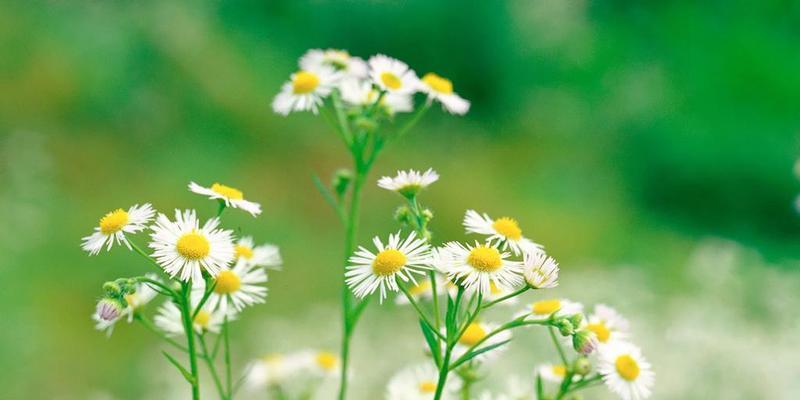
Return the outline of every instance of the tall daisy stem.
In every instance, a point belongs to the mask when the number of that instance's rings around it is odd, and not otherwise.
[[[181,282],[181,297],[180,301],[181,313],[183,320],[185,335],[187,339],[187,347],[190,364],[190,371],[192,378],[191,387],[192,385],[192,400],[200,400],[198,367],[196,350],[195,348],[194,333],[192,317],[192,311],[190,305],[190,295],[191,291],[189,282]]]

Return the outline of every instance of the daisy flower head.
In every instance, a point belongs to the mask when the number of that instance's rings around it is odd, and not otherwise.
[[[544,364],[537,367],[537,372],[540,377],[545,381],[556,383],[561,383],[564,379],[568,370],[564,364]]]
[[[523,274],[528,285],[535,289],[553,288],[558,286],[559,267],[557,262],[542,251],[531,253],[525,253],[523,264]]]
[[[600,346],[605,346],[624,339],[628,336],[629,324],[627,320],[623,317],[614,309],[603,304],[597,304],[594,308],[593,313],[589,315],[588,320],[585,326],[588,330],[592,331],[596,336]]]
[[[336,49],[310,49],[299,59],[299,65],[302,70],[316,70],[323,67],[329,67],[341,72],[347,77],[362,78],[366,78],[368,69],[365,61],[358,57],[351,56],[348,51]]]
[[[244,380],[246,386],[251,390],[261,389],[265,387],[272,387],[284,383],[288,378],[301,369],[301,365],[300,360],[296,357],[291,357],[281,354],[274,353],[262,357],[253,361],[248,365],[246,374]]]
[[[383,91],[390,93],[410,95],[416,92],[419,87],[419,79],[410,67],[402,61],[380,54],[371,57],[368,61],[370,77],[373,83]]]
[[[218,200],[224,202],[226,207],[239,208],[249,213],[255,217],[261,213],[261,207],[259,203],[252,202],[244,199],[243,192],[235,188],[218,183],[213,183],[210,188],[202,186],[194,182],[190,182],[189,186],[189,190],[195,193],[207,196],[213,200]]]
[[[378,186],[384,189],[396,192],[409,199],[414,197],[421,190],[427,187],[439,179],[439,175],[430,167],[427,171],[421,172],[411,169],[407,171],[398,171],[394,177],[384,176],[378,180]]]
[[[452,114],[463,115],[470,109],[470,102],[461,97],[453,91],[453,85],[451,81],[434,73],[427,73],[420,79],[420,90],[428,95],[430,101],[435,100],[440,102],[445,110]]]
[[[97,255],[104,246],[108,252],[114,243],[123,244],[131,249],[125,234],[134,234],[145,229],[147,224],[152,218],[155,212],[150,204],[146,203],[142,205],[135,205],[126,210],[120,208],[107,213],[99,220],[99,224],[91,235],[83,238],[82,249],[92,255]]]
[[[600,354],[598,370],[608,388],[624,400],[638,400],[648,398],[651,394],[652,388],[655,382],[655,374],[652,370],[650,365],[641,354],[641,350],[632,344],[624,343],[617,343],[603,349]]]
[[[350,78],[342,80],[339,86],[342,98],[347,104],[360,107],[371,106],[380,98],[380,108],[390,116],[400,112],[409,112],[413,110],[413,101],[411,95],[407,94],[390,93],[386,93],[381,97],[379,91],[374,88],[373,84],[369,81]]]
[[[441,272],[447,275],[448,279],[460,285],[469,293],[480,293],[485,297],[491,296],[491,281],[501,290],[509,290],[520,285],[523,281],[521,274],[522,273],[521,262],[509,260],[510,254],[499,250],[496,245],[475,243],[474,245],[465,245],[458,242],[449,242],[439,249],[436,263]]]
[[[163,331],[169,336],[179,336],[185,333],[181,312],[174,302],[170,301],[166,301],[159,309],[154,319],[155,325]],[[193,320],[193,328],[199,335],[205,332],[218,333],[227,315],[220,310],[215,310],[206,303],[197,313]],[[200,301],[203,293],[193,289],[190,302],[191,304],[190,310],[194,310],[196,306]],[[229,314],[227,316],[229,321],[233,319],[233,315]]]
[[[198,282],[202,281],[202,271],[215,276],[232,262],[234,257],[234,249],[232,241],[232,231],[218,228],[219,218],[211,218],[200,228],[198,219],[194,210],[175,211],[175,221],[171,221],[165,214],[159,214],[152,228],[151,241],[149,245],[154,251],[153,256],[169,276],[182,280]]]
[[[283,85],[280,92],[273,101],[272,106],[274,112],[285,116],[294,111],[310,111],[315,114],[318,112],[318,108],[322,105],[323,99],[331,93],[337,83],[341,78],[341,73],[329,66],[325,65],[321,65],[301,70],[294,73],[290,76],[290,80]]]
[[[121,318],[124,313],[124,307],[118,300],[110,298],[104,298],[97,302],[95,312],[92,316],[92,318],[95,322],[95,329],[106,332],[109,337],[113,330],[115,323]]]
[[[431,299],[433,296],[433,289],[432,282],[430,279],[418,280],[414,285],[413,285],[408,288],[409,295],[416,301],[419,301],[421,299]],[[404,295],[398,295],[395,299],[396,304],[401,305],[405,305],[410,303],[409,299]]]
[[[524,237],[521,229],[518,223],[515,219],[507,217],[503,217],[496,219],[491,219],[487,213],[480,214],[474,210],[467,210],[463,223],[467,233],[475,233],[484,235],[488,235],[487,241],[494,243],[502,244],[502,250],[510,249],[516,256],[522,253],[531,253],[541,251],[542,246]]]
[[[313,376],[320,377],[327,377],[338,376],[340,369],[340,358],[334,353],[326,351],[310,350],[303,350],[298,355],[298,360],[306,371],[310,372]]]
[[[563,318],[582,313],[583,309],[582,304],[565,299],[551,298],[553,299],[545,299],[534,302],[528,305],[518,316],[526,316],[526,320],[534,321],[535,320],[545,320],[551,318]]]
[[[233,268],[221,270],[214,279],[214,286],[206,303],[209,308],[225,313],[240,312],[244,307],[264,302],[267,294],[267,289],[264,285],[268,279],[264,269],[240,260],[235,264]]]
[[[279,270],[281,269],[282,260],[278,246],[270,244],[255,246],[253,238],[249,236],[245,236],[238,240],[234,247],[234,252],[236,261],[242,261],[246,263],[250,266],[254,266],[263,267],[268,269]]]
[[[412,274],[424,274],[424,270],[429,269],[430,255],[430,246],[422,239],[417,238],[413,231],[405,240],[401,240],[400,233],[391,234],[385,246],[377,235],[373,240],[378,253],[373,253],[361,246],[349,260],[349,265],[345,274],[347,284],[357,298],[361,298],[380,290],[380,301],[382,302],[386,295],[387,290],[399,292],[398,278],[405,282],[417,283]]]
[[[404,368],[392,377],[387,386],[386,400],[433,400],[436,391],[438,379],[438,371],[433,365],[427,363]],[[457,392],[461,386],[460,380],[455,373],[447,380],[441,399],[456,399]]]
[[[512,335],[510,330],[504,330],[494,335],[489,336],[490,333],[498,328],[499,324],[479,322],[473,322],[468,325],[463,334],[458,340],[453,349],[454,358],[456,360],[472,349],[477,350],[490,346],[497,345],[498,347],[478,355],[472,359],[482,362],[487,362],[492,360],[499,356],[505,348],[499,344],[511,340]]]

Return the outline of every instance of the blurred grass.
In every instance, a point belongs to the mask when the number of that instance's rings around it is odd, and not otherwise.
[[[1,291],[0,382],[9,398],[85,398],[99,388],[122,398],[142,398],[149,390],[138,385],[159,362],[153,339],[140,330],[120,327],[110,341],[93,331],[88,317],[103,280],[143,271],[135,255],[120,251],[88,259],[79,249],[80,240],[108,210],[148,200],[163,211],[191,206],[210,216],[213,204],[184,190],[189,181],[230,183],[264,205],[265,213],[255,220],[241,213],[229,213],[227,223],[282,246],[286,270],[271,275],[269,304],[246,313],[237,336],[248,341],[271,316],[290,321],[320,304],[335,304],[340,280],[341,236],[335,219],[315,191],[309,177],[316,172],[326,179],[335,168],[348,165],[346,156],[324,122],[310,115],[276,116],[268,105],[304,50],[313,47],[342,47],[361,57],[380,52],[403,59],[419,72],[435,71],[454,80],[458,92],[474,103],[464,119],[434,112],[403,142],[378,162],[374,178],[401,168],[436,168],[443,177],[424,198],[437,214],[433,225],[439,238],[463,238],[460,219],[467,207],[519,218],[528,235],[545,244],[564,266],[635,264],[670,302],[686,289],[685,264],[697,241],[707,236],[725,237],[757,250],[778,272],[796,268],[800,225],[791,203],[800,186],[790,172],[798,151],[800,103],[800,4],[791,1],[725,2],[590,3],[583,1],[434,2],[412,1],[316,1],[144,2],[5,2],[0,5],[0,212],[0,279],[6,283]],[[361,240],[394,228],[390,216],[397,199],[373,186],[367,188]],[[269,351],[269,338],[265,338],[257,350]]]

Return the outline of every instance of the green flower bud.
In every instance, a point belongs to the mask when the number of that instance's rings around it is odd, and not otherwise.
[[[581,356],[574,362],[574,366],[573,368],[576,374],[581,375],[588,375],[591,371],[592,365],[589,359],[585,357]]]
[[[574,332],[574,325],[568,320],[570,319],[560,319],[555,321],[554,325],[559,331],[562,336],[571,336]]]
[[[598,345],[598,341],[594,333],[586,329],[581,329],[574,333],[572,340],[573,344],[573,348],[579,353],[584,355],[588,355],[596,349]]]
[[[404,205],[397,208],[394,215],[394,219],[398,222],[404,225],[410,225],[413,221],[414,217],[412,211],[406,206]]]
[[[124,294],[122,289],[119,284],[115,281],[110,281],[103,284],[103,291],[110,297],[116,298],[121,296]]]
[[[353,179],[353,174],[351,170],[342,168],[336,171],[332,179],[331,186],[338,197],[342,197],[348,188],[350,183]]]
[[[584,319],[582,314],[578,313],[570,316],[568,318],[573,327],[579,327]]]

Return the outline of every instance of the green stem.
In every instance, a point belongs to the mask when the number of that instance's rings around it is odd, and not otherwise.
[[[187,353],[188,349],[180,344],[157,329],[152,322],[146,316],[142,314],[136,313],[134,315],[134,319],[142,324],[143,327],[152,332],[158,336],[163,340],[169,344]]]
[[[552,326],[548,327],[548,328],[550,336],[556,348],[560,358],[565,367],[568,366],[568,362],[565,354],[560,343],[559,342],[556,336],[554,328]]]
[[[394,137],[395,141],[399,140],[414,126],[418,123],[421,118],[428,110],[432,106],[429,102],[419,108],[419,109],[406,124],[403,128],[400,129]]]
[[[526,284],[525,286],[511,293],[501,297],[497,299],[487,303],[482,306],[484,308],[488,308],[494,305],[502,302],[509,299],[517,296],[525,292],[530,289],[528,285]]]
[[[181,295],[180,304],[184,327],[187,340],[187,346],[190,364],[190,372],[193,379],[191,383],[192,387],[192,400],[200,400],[199,382],[199,378],[196,352],[195,348],[193,322],[191,318],[190,296],[191,288],[189,282],[182,282],[181,285],[182,290]]]
[[[220,399],[224,400],[230,398],[226,394],[214,364],[214,360],[211,356],[206,343],[204,334],[200,334],[198,337],[201,347],[202,353],[202,357],[206,363],[213,380],[216,388],[220,397]]]
[[[165,272],[164,271],[160,264],[157,262],[149,255],[140,248],[136,243],[129,239],[128,242],[134,251],[142,256],[155,266],[158,271],[163,274]]]
[[[224,200],[219,200],[219,206],[217,212],[216,218],[220,218],[223,212],[226,208],[226,204]]]
[[[230,394],[232,390],[231,358],[230,348],[229,333],[229,328],[228,317],[226,314],[223,324],[224,346],[224,356],[226,379],[226,383],[227,393]]]
[[[407,288],[402,284],[397,284],[401,290],[405,295],[411,304],[418,314],[420,319],[436,334],[439,338],[446,341],[448,339],[433,327],[434,326],[423,312],[416,301],[410,293],[409,293]]]
[[[439,373],[436,391],[434,396],[434,400],[439,400],[443,393],[443,389],[444,389],[449,371],[449,365],[452,352],[453,345],[447,344],[445,353]]]

